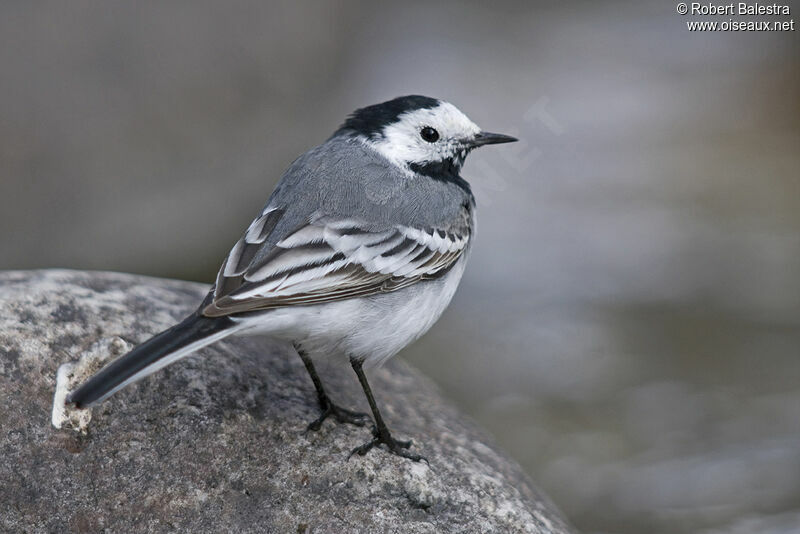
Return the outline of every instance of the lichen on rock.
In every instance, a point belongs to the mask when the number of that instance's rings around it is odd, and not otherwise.
[[[79,361],[73,362],[67,362],[60,365],[56,375],[56,385],[53,400],[51,423],[56,429],[69,428],[86,434],[91,420],[91,408],[79,409],[65,404],[67,395],[107,364],[115,358],[124,354],[134,347],[118,336],[108,339],[104,338],[91,346],[89,350],[80,355]]]

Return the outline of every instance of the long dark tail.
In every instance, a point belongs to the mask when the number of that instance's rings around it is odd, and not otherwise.
[[[66,402],[82,409],[105,399],[127,385],[140,379],[215,341],[223,338],[238,330],[238,324],[226,317],[210,318],[201,316],[195,313],[176,325],[158,334],[107,365],[67,397]]]

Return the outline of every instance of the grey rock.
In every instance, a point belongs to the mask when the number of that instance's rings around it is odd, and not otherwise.
[[[124,390],[88,413],[60,413],[56,382],[71,386],[104,362],[191,312],[208,288],[198,284],[120,274],[56,270],[0,273],[0,402],[0,532],[144,532],[409,533],[564,533],[570,530],[555,508],[534,488],[517,464],[505,457],[476,426],[443,401],[431,383],[397,359],[369,374],[386,418],[398,437],[413,437],[416,448],[430,460],[430,466],[392,456],[382,449],[348,459],[349,451],[369,438],[369,430],[326,421],[319,433],[306,431],[305,425],[319,413],[312,387],[299,359],[286,346],[258,337],[222,341]],[[367,410],[349,366],[333,361],[317,365],[332,395],[340,404]]]

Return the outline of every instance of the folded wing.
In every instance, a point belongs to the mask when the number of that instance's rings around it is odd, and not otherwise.
[[[204,315],[213,317],[292,305],[313,304],[392,291],[424,280],[438,277],[448,271],[466,249],[470,238],[470,232],[466,214],[461,222],[446,228],[416,228],[399,225],[377,229],[357,220],[318,220],[302,226],[270,246],[267,237],[283,215],[280,209],[267,210],[253,222],[245,234],[234,247],[219,272],[212,301],[202,310]]]

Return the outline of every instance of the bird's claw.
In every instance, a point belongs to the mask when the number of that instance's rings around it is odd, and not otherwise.
[[[343,423],[350,424],[361,427],[365,425],[370,419],[368,414],[361,412],[352,411],[338,406],[328,400],[320,402],[322,408],[322,412],[318,418],[308,424],[307,429],[313,431],[318,431],[321,427],[324,421],[331,416],[335,418],[338,423]]]
[[[353,449],[347,458],[349,459],[355,454],[363,456],[373,448],[382,444],[393,454],[409,459],[416,462],[423,461],[429,464],[428,460],[424,457],[420,455],[412,453],[408,451],[412,444],[412,440],[397,440],[387,433],[383,434],[373,427],[373,438],[369,441],[362,445]]]

